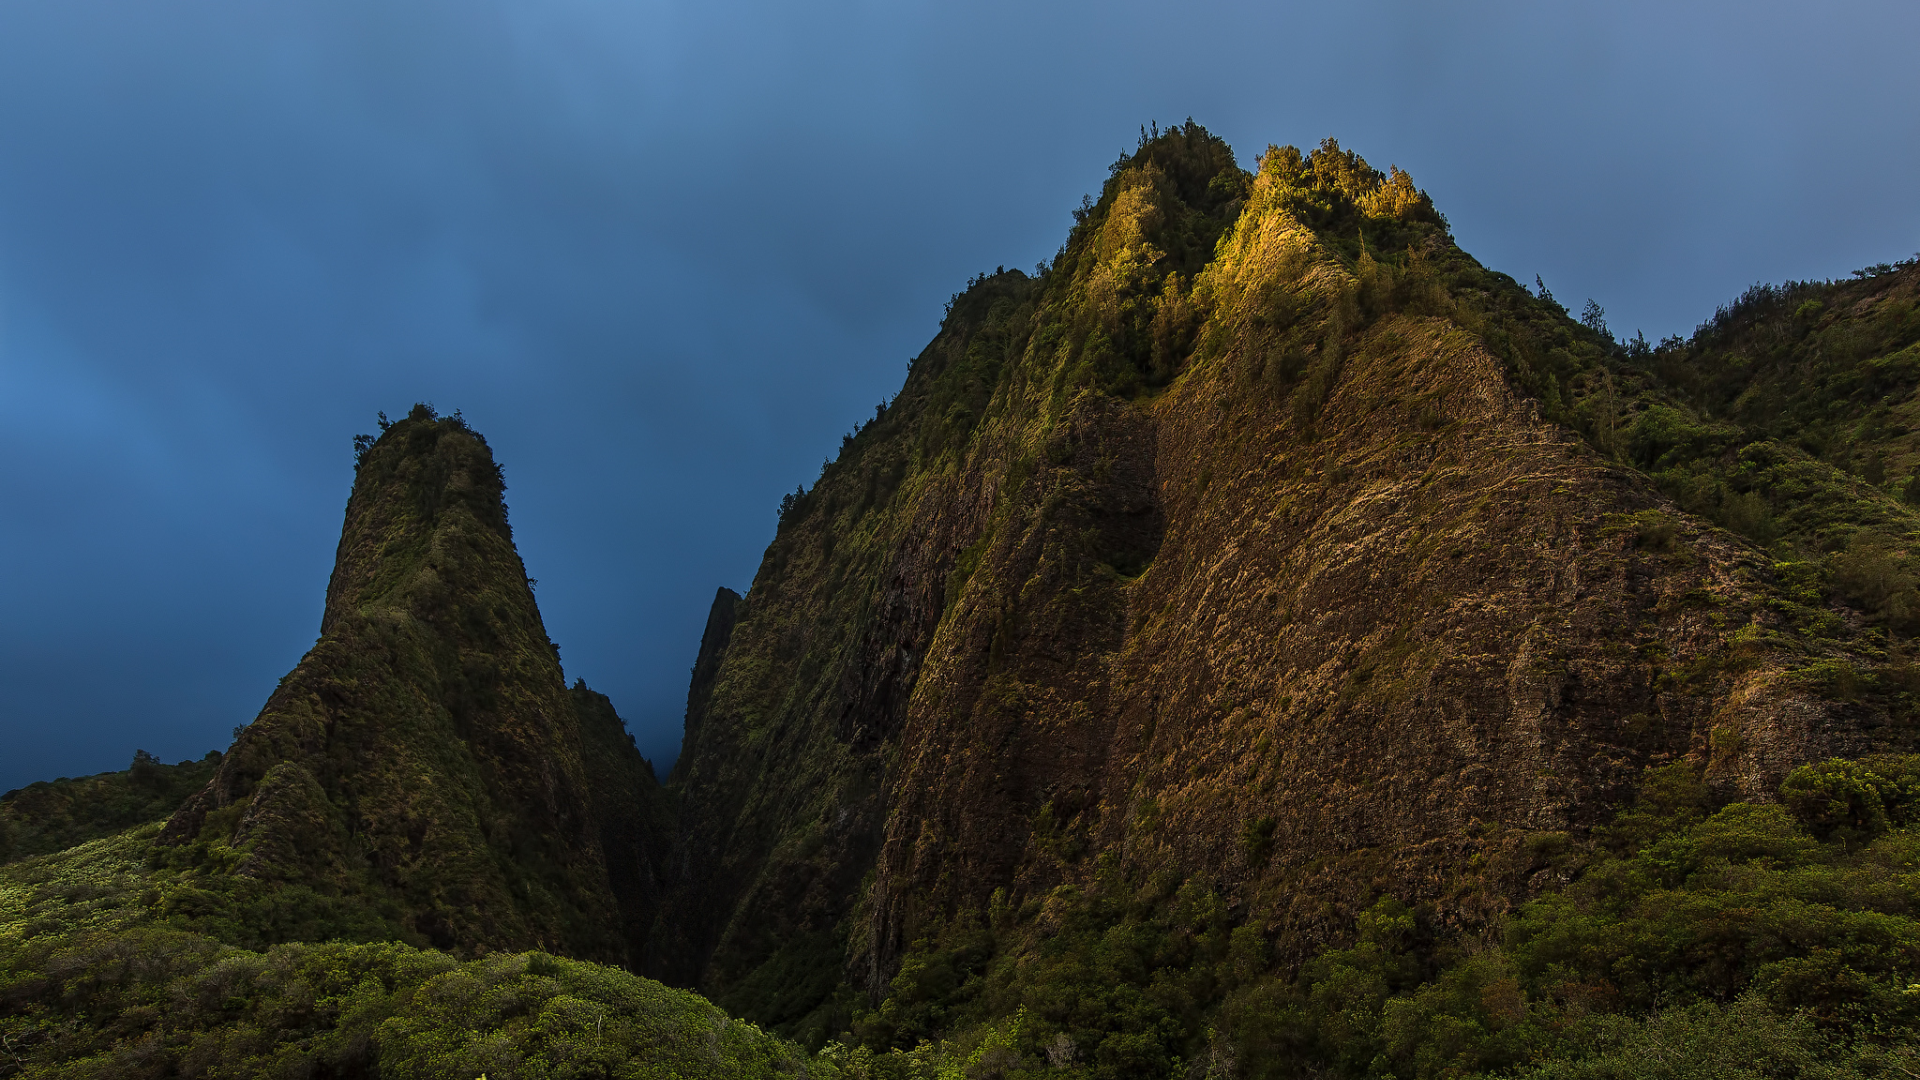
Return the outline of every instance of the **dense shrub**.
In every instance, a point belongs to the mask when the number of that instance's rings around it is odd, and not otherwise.
[[[497,954],[463,963],[437,952],[387,944],[288,944],[258,953],[227,947],[202,936],[157,928],[46,936],[0,943],[0,1032],[12,1061],[0,1062],[0,1075],[135,1078],[180,1076],[377,1076],[387,1080],[438,1080],[486,1075],[491,1080],[617,1076],[782,1077],[805,1073],[806,1058],[797,1049],[723,1013],[697,996],[609,967],[537,954]]]
[[[1159,875],[1134,879],[1105,863],[1087,888],[1057,888],[1035,912],[950,920],[914,946],[883,1005],[858,1023],[865,1047],[830,1046],[822,1061],[860,1080],[977,1076],[1098,1078],[1237,1077],[1453,1078],[1486,1074],[1550,1078],[1907,1076],[1920,1062],[1913,1034],[1920,1023],[1920,888],[1920,756],[1885,756],[1804,766],[1783,785],[1784,804],[1738,802],[1716,809],[1697,771],[1683,764],[1649,771],[1637,802],[1570,855],[1578,877],[1478,933],[1440,927],[1430,910],[1384,896],[1357,919],[1352,944],[1326,951],[1291,971],[1270,969],[1268,944],[1256,926],[1232,927],[1223,899],[1203,883]],[[987,1042],[1005,1048],[988,1070],[981,1067]]]
[[[199,760],[167,765],[143,750],[137,751],[129,769],[80,778],[38,782],[0,796],[0,862],[65,850],[78,844],[115,834],[135,825],[167,817],[186,797],[207,784],[220,760],[219,752],[211,752]]]

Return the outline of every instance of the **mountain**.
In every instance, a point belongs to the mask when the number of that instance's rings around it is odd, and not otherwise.
[[[662,786],[607,698],[564,678],[508,527],[501,471],[478,432],[425,406],[363,437],[319,639],[223,756],[32,786],[0,798],[0,1076],[811,1076],[834,1080],[1707,1076],[1856,1078],[1920,1075],[1920,671],[1911,637],[1920,622],[1920,258],[1840,280],[1753,287],[1682,340],[1617,339],[1592,301],[1579,316],[1461,252],[1425,193],[1329,141],[1309,153],[1271,146],[1249,174],[1224,143],[1192,124],[1142,134],[1047,266],[981,275],[952,299],[938,335],[812,488],[792,495],[748,594],[717,589],[690,677],[682,754]]]
[[[1630,804],[1653,767],[1690,769],[1709,803],[1773,799],[1797,765],[1913,746],[1915,670],[1903,636],[1920,610],[1905,546],[1920,524],[1902,486],[1915,465],[1915,265],[1877,268],[1856,282],[1755,290],[1682,342],[1616,341],[1596,305],[1581,320],[1460,251],[1428,197],[1397,167],[1383,174],[1330,140],[1311,153],[1270,147],[1249,175],[1222,141],[1192,123],[1150,136],[1120,160],[1049,266],[981,275],[959,294],[898,395],[853,433],[813,487],[790,499],[748,595],[709,620],[677,770],[678,836],[645,970],[808,1041],[852,1027],[881,1047],[1014,1013],[1099,1041],[1070,1002],[1032,998],[1043,957],[1094,912],[1213,905],[1272,979],[1348,942],[1382,896],[1417,907],[1428,933],[1486,935],[1518,904],[1566,881],[1565,853]],[[1186,1053],[1224,984],[1140,1007],[1153,1055]],[[1139,993],[1153,998],[1156,965],[1142,960]]]
[[[383,913],[401,936],[440,948],[472,951],[542,949],[619,964],[640,953],[649,924],[666,810],[656,780],[606,699],[580,686],[569,692],[513,542],[503,499],[504,480],[484,440],[461,420],[419,406],[362,446],[317,643],[273,693],[257,718],[239,733],[209,784],[175,811],[160,839],[178,863],[223,863],[234,878],[307,890]]]
[[[579,683],[567,688],[508,527],[502,476],[484,439],[461,420],[418,405],[407,418],[357,440],[356,474],[318,640],[224,755],[168,767],[141,753],[127,772],[29,786],[0,801],[7,850],[0,876],[0,1076],[496,1077],[653,1075],[763,1077],[809,1076],[814,1064],[802,1049],[725,1015],[706,1000],[635,975],[655,914],[673,821],[671,802],[608,699]]]

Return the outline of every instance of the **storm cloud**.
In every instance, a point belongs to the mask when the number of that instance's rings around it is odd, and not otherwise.
[[[717,3],[293,0],[9,0],[0,6],[0,726],[0,787],[124,766],[137,746],[173,760],[221,747],[313,640],[351,474],[351,437],[420,400],[464,412],[505,464],[516,535],[568,673],[609,694],[659,765],[676,754],[686,678],[713,588],[749,584],[783,493],[814,479],[844,433],[891,393],[971,273],[1046,260],[1142,123],[1196,119],[1231,141],[1248,165],[1269,142],[1310,145],[1331,134],[1381,167],[1396,163],[1432,194],[1467,251],[1526,282],[1539,273],[1564,303],[1599,300],[1616,330],[1682,334],[1753,281],[1837,276],[1920,249],[1920,120],[1911,53],[1920,13],[1912,3],[1568,4]]]

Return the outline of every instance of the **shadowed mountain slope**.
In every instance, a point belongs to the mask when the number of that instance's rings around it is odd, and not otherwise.
[[[456,417],[440,418],[424,406],[363,445],[318,642],[239,735],[209,785],[174,813],[161,840],[184,848],[178,859],[228,860],[234,877],[309,888],[386,910],[404,933],[441,948],[488,950],[540,948],[614,963],[637,957],[649,922],[666,809],[657,784],[605,697],[564,684],[556,648],[547,638],[507,522],[502,476],[483,439]]]
[[[1885,627],[1898,617],[1910,508],[1802,446],[1780,450],[1810,481],[1756,481],[1754,434],[1718,419],[1717,402],[1756,392],[1731,376],[1687,384],[1742,333],[1744,307],[1685,343],[1625,345],[1460,252],[1424,192],[1329,142],[1310,155],[1272,147],[1249,176],[1220,141],[1191,124],[1141,141],[1038,278],[1006,270],[971,281],[900,391],[789,508],[732,628],[710,687],[695,687],[680,763],[678,840],[648,970],[703,989],[728,1008],[810,1039],[832,1033],[887,995],[925,987],[924,953],[990,924],[1002,951],[1058,933],[1100,874],[1203,887],[1284,966],[1347,938],[1357,914],[1383,893],[1432,906],[1442,922],[1471,929],[1550,881],[1555,846],[1610,816],[1651,764],[1690,762],[1723,797],[1769,798],[1796,764],[1912,742],[1911,667]],[[1911,268],[1833,293],[1850,305],[1820,331],[1868,353],[1911,345]],[[1804,360],[1783,352],[1749,382],[1791,392]],[[880,1041],[924,1034],[882,1010],[862,1021]],[[1768,501],[1766,530],[1730,528],[1752,490]],[[966,998],[966,963],[934,999]],[[1893,421],[1865,398],[1854,426]],[[1838,525],[1802,527],[1816,501]],[[1877,318],[1871,343],[1844,327]]]

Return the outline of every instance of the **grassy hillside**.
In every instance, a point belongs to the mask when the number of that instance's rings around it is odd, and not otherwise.
[[[22,903],[20,877],[0,885],[0,1076],[81,1078],[244,1077],[516,1078],[603,1077],[786,1077],[811,1075],[805,1054],[689,994],[614,968],[535,953],[496,953],[467,961],[397,942],[289,944],[252,952],[162,922],[117,931],[81,919],[71,930],[48,925],[62,917],[40,898],[86,890],[99,879],[98,852],[57,867],[45,865],[25,875],[37,899]]]
[[[187,797],[205,786],[220,761],[220,753],[211,751],[204,759],[168,765],[139,750],[129,769],[79,778],[37,782],[0,796],[0,862],[64,850],[78,844],[115,834],[136,825],[169,817]]]

